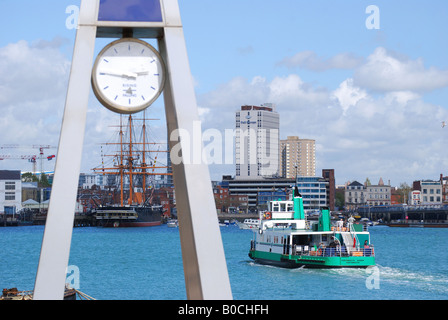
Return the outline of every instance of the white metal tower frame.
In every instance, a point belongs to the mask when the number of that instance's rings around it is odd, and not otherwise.
[[[193,132],[193,125],[199,118],[178,4],[178,0],[160,0],[163,22],[98,21],[100,0],[82,0],[80,9],[79,20],[63,119],[52,191],[34,289],[34,300],[62,300],[65,288],[66,273],[69,257],[74,218],[78,180],[80,171],[92,66],[94,59],[95,41],[97,37],[116,37],[123,32],[123,28],[133,28],[135,37],[157,38],[160,52],[167,66],[167,80],[164,92],[164,96],[168,133],[180,128],[187,132]],[[177,205],[179,209],[179,227],[187,295],[187,299],[232,299],[232,295],[211,185],[210,175],[206,164],[191,164],[182,162],[173,168]],[[170,148],[176,143],[186,148],[190,142],[180,138],[180,142],[170,141]]]

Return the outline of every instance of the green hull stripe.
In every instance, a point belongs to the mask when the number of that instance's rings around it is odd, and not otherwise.
[[[300,256],[284,255],[276,253],[272,253],[259,251],[250,251],[250,257],[255,260],[259,259],[282,263],[283,262],[290,265],[296,263],[298,267],[302,265],[311,265],[316,266],[320,265],[324,267],[355,267],[357,266],[362,267],[371,266],[375,265],[375,257],[359,257],[355,256],[345,257],[330,257],[308,256]]]

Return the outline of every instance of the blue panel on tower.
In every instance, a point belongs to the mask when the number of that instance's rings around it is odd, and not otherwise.
[[[119,21],[142,22],[161,22],[163,21],[160,3],[160,0],[100,0],[100,3],[98,19],[100,21]]]

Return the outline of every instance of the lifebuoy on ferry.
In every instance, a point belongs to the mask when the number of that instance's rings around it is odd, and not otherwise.
[[[266,212],[265,216],[267,220],[270,220],[272,216],[271,213],[272,212]]]
[[[322,250],[320,247],[317,251],[317,255],[320,256],[322,255]]]
[[[120,222],[116,221],[113,223],[113,227],[115,228],[119,227],[119,223]]]

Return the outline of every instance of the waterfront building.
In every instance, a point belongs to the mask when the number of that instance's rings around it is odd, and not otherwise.
[[[266,177],[277,177],[279,173],[279,115],[275,110],[275,104],[266,103],[259,106],[255,106],[247,105],[241,106],[241,110],[236,111],[235,118],[235,158],[236,170],[235,179],[262,179]]]
[[[223,180],[222,185],[229,187],[229,194],[243,194],[248,196],[248,211],[254,213],[266,209],[269,202],[275,200],[288,200],[290,197],[290,190],[296,183],[303,198],[304,210],[314,210],[329,207],[330,202],[334,203],[334,194],[332,201],[327,197],[330,182],[325,178],[316,176],[312,177],[299,176],[297,179],[275,178],[261,180],[257,179],[250,180],[234,179],[229,176],[223,176]]]
[[[100,187],[102,189],[106,189],[109,187],[115,186],[119,185],[118,178],[117,176],[113,175],[108,175],[93,173],[94,174],[80,173],[79,178],[78,187],[82,189],[90,189],[94,186]]]
[[[399,205],[404,203],[408,203],[407,199],[407,195],[409,197],[409,193],[408,192],[406,197],[406,192],[395,187],[391,187],[391,205]]]
[[[81,206],[82,206],[83,210],[87,210],[97,208],[99,204],[102,204],[102,195],[100,192],[96,192],[92,190],[87,190],[79,189],[78,191],[77,200],[77,204]]]
[[[214,197],[215,201],[215,205],[218,211],[218,213],[225,212],[226,212],[228,207],[229,207],[229,192],[228,188],[224,188],[218,184],[212,186],[213,188]]]
[[[22,202],[24,202],[30,199],[34,201],[39,202],[40,200],[40,196],[38,195],[42,194],[39,191],[38,182],[22,182]]]
[[[370,183],[362,184],[357,181],[347,184],[345,191],[345,203],[346,209],[350,210],[354,210],[360,206],[369,205],[367,206],[390,205],[391,203],[391,185],[385,185],[381,177],[377,185],[371,185]]]
[[[409,193],[409,205],[420,205],[422,201],[421,192],[420,190],[413,190],[413,191]]]
[[[365,192],[365,186],[357,181],[353,182],[348,184],[345,188],[345,208],[348,210],[353,210],[357,208],[359,206],[365,205],[366,203]]]
[[[299,193],[302,195],[304,208],[306,210],[319,210],[326,207],[330,207],[329,202],[327,196],[327,191],[329,183],[325,178],[320,177],[316,176],[312,177],[306,176],[297,176],[297,184]],[[332,201],[334,204],[334,197]]]
[[[228,213],[248,213],[248,197],[246,194],[242,194],[236,193],[230,194],[228,184],[222,184],[218,182],[212,182],[213,191],[215,200],[216,207],[219,213],[227,212]]]
[[[238,194],[247,195],[248,212],[254,213],[258,213],[259,207],[268,202],[270,198],[279,196],[280,192],[291,188],[294,184],[294,179],[277,178],[267,179],[247,179],[243,180],[229,176],[223,176],[222,187],[228,187],[230,195]]]
[[[0,214],[4,214],[8,215],[17,213],[22,207],[22,193],[21,170],[0,170]]]
[[[78,186],[82,188],[83,189],[91,189],[93,185],[98,185],[98,175],[96,174],[92,174],[80,173],[79,178]]]
[[[229,203],[228,212],[231,213],[248,213],[248,196],[243,194],[230,194],[229,197]]]
[[[421,204],[442,204],[442,190],[443,190],[442,186],[443,179],[438,181],[430,180],[422,180],[413,182],[413,189],[421,191]]]
[[[326,191],[326,195],[328,206],[329,207],[330,211],[334,211],[335,209],[336,187],[335,182],[335,174],[334,169],[322,169],[322,176],[325,181],[328,182]]]
[[[391,186],[389,185],[385,185],[381,177],[377,185],[369,185],[365,186],[366,191],[366,195],[365,200],[366,198],[367,205],[371,206],[384,205],[391,205]]]
[[[286,140],[280,140],[280,176],[287,178],[295,178],[295,176],[315,176],[315,140],[307,139],[301,139],[297,136],[288,136]]]
[[[442,201],[445,205],[446,204],[448,203],[448,176],[443,177],[443,174],[440,174],[440,179],[442,186]]]

